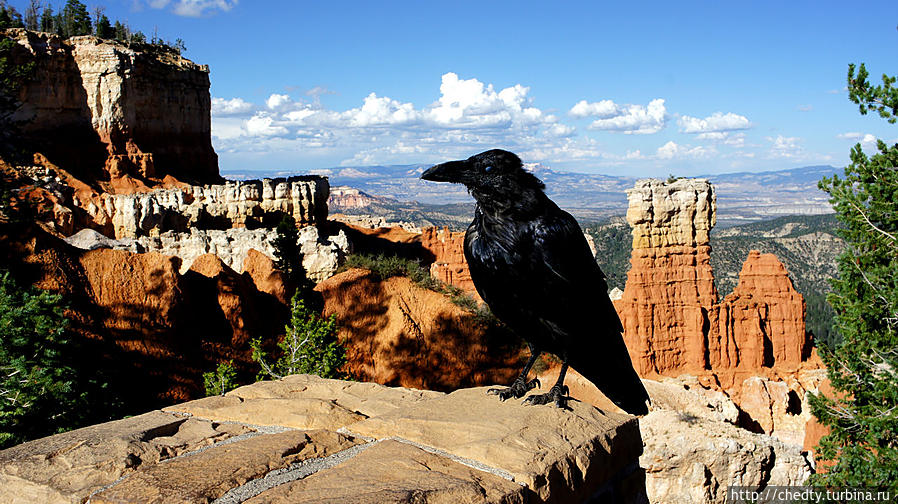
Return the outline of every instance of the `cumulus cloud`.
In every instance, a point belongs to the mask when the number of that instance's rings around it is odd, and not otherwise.
[[[590,103],[585,100],[581,100],[570,109],[569,114],[574,118],[597,117],[611,117],[620,113],[620,107],[611,100],[604,100],[597,102]]]
[[[270,116],[260,113],[255,115],[246,121],[246,131],[251,136],[280,136],[285,135],[289,132],[286,127],[280,126],[275,124],[275,120]]]
[[[751,122],[744,116],[732,113],[716,112],[710,116],[703,119],[689,116],[681,116],[678,121],[680,128],[680,132],[684,133],[697,134],[716,133],[748,129],[752,127]]]
[[[715,149],[702,146],[697,146],[693,147],[680,145],[672,141],[668,141],[667,143],[657,149],[656,155],[658,159],[668,160],[678,158],[703,158],[715,153]]]
[[[864,134],[857,132],[848,132],[837,135],[838,138],[845,139],[861,143],[863,146],[868,147],[877,144],[877,138],[873,135],[868,133]]]
[[[229,116],[246,114],[253,111],[254,107],[251,103],[247,102],[240,98],[233,98],[229,100],[217,97],[212,97],[212,107],[211,112],[213,116]]]
[[[469,155],[471,150],[502,144],[520,151],[527,149],[555,149],[569,157],[582,157],[597,147],[582,139],[574,141],[575,128],[534,106],[527,87],[518,84],[501,89],[475,79],[461,79],[456,73],[445,73],[441,79],[439,98],[427,107],[419,108],[413,104],[371,92],[359,106],[340,112],[323,107],[317,97],[327,91],[320,87],[308,101],[287,94],[273,93],[258,107],[239,99],[214,98],[213,129],[224,148],[258,148],[261,143],[276,144],[282,148],[313,148],[336,149],[356,146],[356,154],[345,160],[346,164],[395,162],[413,154],[440,152]],[[242,125],[236,128],[232,120],[242,115]]]
[[[604,118],[597,119],[590,124],[589,129],[615,131],[630,134],[649,134],[656,133],[666,126],[666,110],[663,99],[651,100],[647,106],[639,105],[614,105],[615,111]],[[591,111],[606,113],[610,110],[609,105],[601,102],[579,106],[581,102],[573,107],[570,114],[575,115]]]
[[[716,143],[738,148],[744,147],[745,143],[745,134],[740,132],[736,133],[728,132],[708,132],[696,134],[696,138],[700,140],[709,140]]]

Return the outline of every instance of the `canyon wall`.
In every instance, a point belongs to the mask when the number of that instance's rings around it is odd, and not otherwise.
[[[131,176],[147,179],[162,179],[168,175],[187,182],[208,183],[220,181],[216,155],[211,144],[211,107],[209,69],[156,46],[141,45],[140,50],[90,36],[75,37],[65,40],[55,35],[15,29],[6,31],[18,44],[12,58],[17,64],[34,62],[32,76],[20,89],[19,101],[23,103],[14,117],[24,121],[22,128],[27,141],[56,164],[68,167],[85,179],[114,179]]]

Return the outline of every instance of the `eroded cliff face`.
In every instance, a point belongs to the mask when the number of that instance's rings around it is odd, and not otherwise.
[[[464,240],[465,232],[452,232],[446,227],[442,228],[430,227],[422,230],[421,237],[421,243],[424,248],[434,255],[434,260],[431,264],[430,269],[431,276],[445,283],[461,288],[479,300],[464,254]]]
[[[19,44],[13,56],[17,63],[35,62],[32,78],[21,87],[19,99],[24,105],[16,112],[16,119],[24,119],[23,132],[34,148],[48,156],[55,164],[68,167],[84,178],[114,180],[130,177],[161,180],[169,175],[186,182],[207,183],[220,181],[216,155],[211,144],[211,107],[209,69],[171,53],[153,49],[138,51],[117,43],[84,36],[63,40],[56,35],[9,29],[9,33]]]
[[[289,290],[286,278],[275,269],[272,260],[257,251],[249,251],[242,272],[235,271],[212,254],[200,255],[183,274],[179,258],[154,252],[138,253],[108,248],[79,250],[35,227],[4,226],[0,233],[0,262],[20,275],[20,280],[64,295],[69,307],[66,314],[72,321],[72,329],[91,350],[92,365],[119,378],[109,386],[122,392],[119,396],[132,407],[145,407],[151,404],[161,405],[202,395],[202,373],[214,369],[218,363],[233,360],[236,368],[250,377],[256,370],[247,341],[254,337],[273,338],[282,331],[289,314],[285,302]]]
[[[282,214],[291,215],[300,226],[326,222],[328,210],[327,203],[329,188],[327,178],[318,176],[295,176],[297,177],[242,181],[230,181],[224,184],[159,189],[145,193],[117,194],[105,193],[95,198],[80,199],[76,196],[73,203],[85,209],[96,224],[109,227],[116,238],[132,238],[167,231],[186,231],[190,228],[223,229],[237,227],[275,227]]]

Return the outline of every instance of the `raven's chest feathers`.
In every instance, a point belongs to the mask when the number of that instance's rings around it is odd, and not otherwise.
[[[526,339],[537,343],[547,350],[579,333],[591,332],[591,313],[608,312],[608,325],[617,329],[620,324],[607,296],[605,279],[590,252],[582,231],[574,218],[553,206],[546,211],[534,214],[525,219],[519,217],[505,219],[500,215],[487,215],[478,208],[465,237],[465,253],[476,289],[496,316]]]
[[[533,324],[539,324],[540,313],[531,306],[535,300],[544,298],[546,286],[544,280],[546,267],[543,261],[538,237],[542,219],[506,221],[485,216],[479,210],[466,233],[464,251],[476,289],[497,317],[517,331],[530,332]]]

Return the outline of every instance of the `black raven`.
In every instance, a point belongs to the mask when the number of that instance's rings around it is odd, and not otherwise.
[[[518,378],[507,388],[488,390],[503,399],[519,398],[538,385],[538,380],[527,381],[528,372],[541,352],[551,352],[563,360],[558,380],[548,393],[528,396],[524,403],[541,404],[552,402],[560,408],[567,408],[567,389],[563,382],[569,364],[598,387],[613,402],[631,414],[646,414],[648,396],[633,367],[623,340],[621,322],[608,296],[605,278],[593,257],[581,229],[575,219],[545,196],[543,182],[522,167],[521,159],[511,152],[495,149],[478,154],[465,160],[448,162],[434,166],[422,174],[421,179],[464,184],[477,202],[473,220],[466,232],[464,250],[476,290],[498,319],[529,343],[531,356]]]

